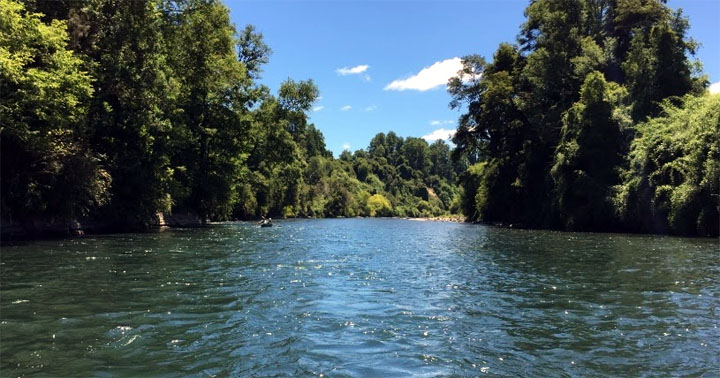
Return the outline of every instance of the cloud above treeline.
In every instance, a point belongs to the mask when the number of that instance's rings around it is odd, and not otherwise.
[[[452,120],[432,120],[428,123],[433,126],[448,125],[454,124],[454,121]]]
[[[342,107],[339,109],[342,111],[348,111],[352,109],[352,107],[350,105],[346,105]]]
[[[324,109],[326,107],[322,106],[317,106],[313,108],[313,112],[318,112]]]
[[[452,138],[456,131],[455,129],[447,129],[441,128],[433,131],[432,133],[422,136],[422,138],[429,142],[433,142],[437,140],[442,140],[447,141]]]
[[[462,60],[458,57],[436,62],[430,66],[424,68],[416,74],[404,79],[400,79],[393,81],[383,89],[400,91],[411,90],[426,91],[441,86],[446,85],[449,79],[457,75],[458,71],[462,70]]]
[[[711,84],[708,89],[710,94],[715,94],[720,93],[720,82],[716,82],[716,83]]]

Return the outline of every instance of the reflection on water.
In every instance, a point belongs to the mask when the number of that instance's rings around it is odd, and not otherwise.
[[[4,246],[0,255],[0,372],[4,377],[36,373],[55,376],[120,375],[329,375],[334,376],[499,375],[720,375],[720,254],[717,240],[605,234],[579,234],[499,229],[473,225],[383,219],[287,220],[270,229],[242,223],[150,234],[112,235]]]

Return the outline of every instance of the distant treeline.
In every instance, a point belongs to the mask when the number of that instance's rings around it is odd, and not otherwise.
[[[4,224],[31,219],[65,220],[98,217],[122,227],[149,224],[158,212],[197,214],[201,219],[218,220],[255,218],[261,216],[422,216],[446,214],[459,199],[448,145],[439,141],[429,146],[424,140],[380,134],[374,138],[368,151],[344,152],[338,161],[327,151],[322,133],[307,121],[307,113],[320,93],[312,81],[284,81],[276,96],[257,81],[272,52],[251,25],[238,32],[230,21],[229,10],[217,0],[166,1],[142,0],[32,0],[22,3],[11,0],[0,0],[0,126],[2,173],[1,213]]]
[[[468,159],[471,165],[460,176],[463,212],[472,220],[508,223],[534,227],[574,230],[647,232],[718,236],[720,213],[720,96],[706,93],[707,82],[699,62],[689,60],[699,45],[687,37],[688,19],[659,0],[535,0],[525,10],[526,19],[515,45],[501,43],[490,62],[477,54],[463,58],[464,71],[450,82],[451,107],[466,109],[453,140],[456,146],[454,157]]]

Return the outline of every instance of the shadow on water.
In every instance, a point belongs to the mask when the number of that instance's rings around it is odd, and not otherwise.
[[[286,220],[271,228],[260,228],[252,223],[230,223],[199,229],[175,230],[163,233],[109,235],[4,246],[0,269],[0,375],[190,375],[248,376],[253,375],[411,376],[424,375],[584,375],[713,374],[719,371],[720,263],[717,241],[608,234],[579,234],[501,229],[473,225],[386,219]]]

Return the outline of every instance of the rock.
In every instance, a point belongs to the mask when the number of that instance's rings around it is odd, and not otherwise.
[[[158,213],[158,218],[162,220],[162,222],[158,221],[158,226],[181,227],[195,227],[202,226],[204,223],[200,217],[196,214],[188,212],[175,212],[177,213],[167,214]]]

